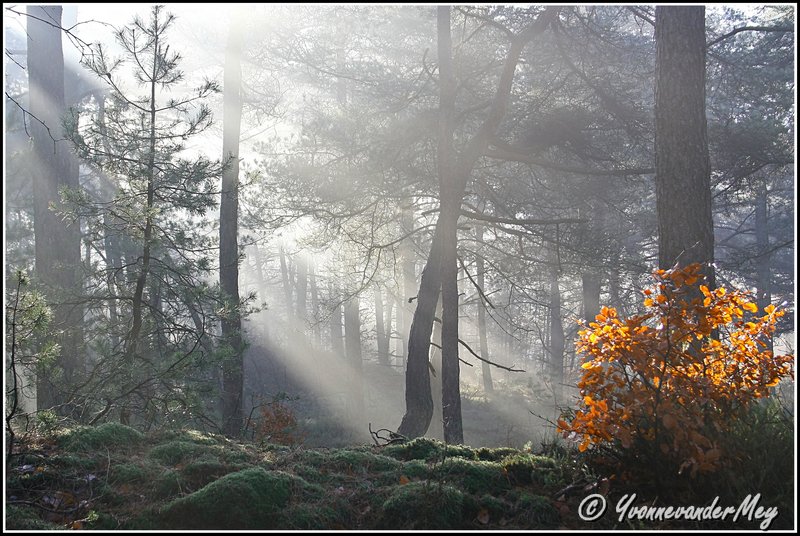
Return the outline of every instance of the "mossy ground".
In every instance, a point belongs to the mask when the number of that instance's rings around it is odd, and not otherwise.
[[[186,530],[199,529],[284,529],[288,530],[375,529],[529,530],[567,528],[576,530],[626,528],[607,515],[599,522],[587,524],[576,516],[579,501],[592,490],[560,497],[559,492],[586,474],[573,455],[552,448],[550,457],[508,448],[473,448],[462,445],[449,445],[427,438],[384,446],[354,446],[338,449],[310,449],[232,441],[223,437],[192,431],[170,431],[144,435],[115,423],[92,428],[79,428],[23,443],[7,474],[6,526],[10,529]]]

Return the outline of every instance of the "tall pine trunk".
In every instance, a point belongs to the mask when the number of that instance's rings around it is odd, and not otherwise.
[[[38,120],[30,120],[29,129],[33,144],[34,250],[36,275],[53,310],[52,324],[61,351],[55,366],[60,377],[56,383],[48,372],[42,369],[37,376],[37,409],[63,406],[68,400],[70,391],[80,370],[81,310],[68,295],[81,289],[81,243],[79,222],[67,223],[49,206],[62,207],[59,190],[64,187],[78,189],[78,169],[77,162],[66,143],[54,141],[62,138],[61,118],[65,111],[65,84],[61,29],[62,8],[58,6],[28,6],[28,44],[29,112]],[[70,408],[60,407],[59,412],[70,413]]]
[[[223,173],[220,212],[220,285],[227,302],[226,313],[222,319],[222,340],[232,351],[223,364],[222,416],[224,433],[230,436],[241,435],[243,424],[244,353],[239,306],[240,301],[238,283],[238,218],[239,148],[242,106],[241,60],[242,46],[241,32],[232,22],[229,32],[225,61],[223,108],[223,158],[227,165]]]
[[[657,6],[655,20],[656,57],[655,78],[655,174],[659,243],[659,268],[668,269],[675,265],[684,266],[696,262],[706,264],[703,271],[710,287],[714,286],[713,262],[714,258],[714,242],[705,97],[706,59],[705,10],[704,6]]]

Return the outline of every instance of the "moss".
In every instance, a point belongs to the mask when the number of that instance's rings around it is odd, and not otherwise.
[[[549,498],[539,495],[524,493],[520,496],[517,506],[517,517],[518,521],[529,528],[549,527],[557,525],[560,520],[560,515],[552,503]]]
[[[158,498],[162,499],[175,497],[183,492],[183,487],[179,472],[172,470],[168,470],[157,477],[154,483],[154,495]]]
[[[359,472],[378,471],[391,471],[399,468],[402,464],[398,461],[392,458],[382,455],[378,455],[368,452],[353,450],[340,450],[331,455],[327,462],[332,468],[341,471],[355,471]]]
[[[549,470],[556,467],[556,462],[552,459],[547,457],[521,453],[507,457],[500,462],[511,480],[515,484],[529,484],[535,480],[539,481],[541,479],[533,473],[543,470],[541,469]]]
[[[112,465],[110,472],[110,482],[118,484],[133,483],[141,483],[146,481],[148,477],[148,472],[139,465],[131,463],[122,463],[124,464]]]
[[[475,450],[475,454],[478,460],[485,461],[500,461],[505,458],[519,454],[519,450],[512,448],[506,447],[494,448],[482,447]]]
[[[404,463],[401,469],[401,474],[409,478],[427,478],[429,471],[427,463],[421,460],[412,460]]]
[[[500,493],[512,487],[500,463],[468,460],[461,458],[446,458],[443,463],[436,467],[435,473],[438,477],[457,484],[470,493]]]
[[[217,459],[208,457],[196,460],[189,463],[180,470],[180,473],[183,478],[192,488],[197,489],[222,476],[229,472],[228,468]]]
[[[42,520],[35,509],[13,505],[7,505],[5,510],[6,530],[63,530],[64,527],[59,525]]]
[[[287,505],[291,496],[309,486],[303,479],[283,472],[269,472],[260,467],[229,474],[193,493],[170,503],[165,507],[162,517],[168,528],[191,529],[260,529],[277,528],[278,512]]]
[[[401,460],[431,460],[441,456],[444,446],[444,444],[434,439],[422,437],[409,442],[387,445],[383,450],[383,454]]]
[[[462,492],[451,486],[427,482],[413,482],[394,489],[388,499],[383,503],[381,517],[378,528],[389,529],[449,529],[458,528],[464,525],[463,514],[465,498]]]
[[[294,473],[309,482],[320,483],[327,481],[327,477],[321,473],[319,469],[305,464],[298,464],[293,467]]]
[[[512,509],[512,505],[506,501],[491,494],[485,494],[479,498],[478,504],[480,508],[485,508],[489,513],[492,518],[500,518]]]
[[[328,529],[343,528],[342,510],[338,508],[334,508],[328,505],[301,503],[292,504],[282,511],[280,515],[281,521],[279,523],[282,529],[323,530]]]
[[[212,434],[195,430],[165,430],[154,433],[150,436],[152,441],[156,443],[162,443],[174,441],[183,441],[206,445],[215,445],[224,444],[228,442],[226,438]]]
[[[447,445],[445,451],[447,457],[459,457],[467,459],[476,459],[476,455],[474,450],[470,447],[465,445]]]
[[[214,451],[209,446],[186,441],[172,441],[158,445],[151,449],[149,456],[152,458],[169,465],[176,465],[189,459],[196,459],[202,457],[209,457]]]
[[[111,449],[136,445],[141,442],[143,437],[141,433],[134,429],[119,423],[110,422],[94,427],[82,427],[76,428],[63,435],[60,440],[66,449],[70,451],[93,450],[107,448]]]

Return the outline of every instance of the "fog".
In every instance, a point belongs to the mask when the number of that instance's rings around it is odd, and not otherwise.
[[[412,321],[428,306],[432,333],[424,342],[434,414],[425,436],[445,439],[442,378],[451,378],[454,356],[464,443],[475,446],[536,446],[559,439],[554,423],[583,400],[578,390],[583,356],[575,352],[579,333],[604,305],[616,308],[621,317],[643,312],[643,293],[658,266],[664,215],[656,215],[655,43],[651,7],[566,6],[558,14],[541,6],[453,6],[446,36],[435,5],[165,4],[175,23],[150,35],[152,6],[147,3],[64,6],[61,18],[30,29],[25,5],[4,6],[5,222],[7,305],[15,289],[14,274],[30,273],[53,309],[47,337],[32,321],[31,340],[58,340],[57,372],[37,380],[42,344],[32,344],[19,362],[25,413],[55,407],[66,418],[89,423],[113,418],[144,427],[185,426],[257,437],[262,407],[288,407],[294,419],[290,425],[308,446],[370,443],[376,430],[397,432],[407,408]],[[777,326],[775,351],[794,352],[794,32],[783,30],[729,34],[734,27],[794,25],[794,8],[749,6],[705,9],[708,46],[704,86],[707,179],[714,228],[708,232],[717,284],[753,291],[760,305],[779,304],[789,312]],[[238,297],[220,284],[220,246],[238,244]],[[60,35],[64,74],[60,90],[43,81],[60,63],[56,45],[34,35]],[[49,47],[43,65],[29,65],[34,47]],[[236,198],[232,221],[220,215],[220,203]],[[235,190],[226,190],[225,174],[234,168]],[[114,33],[131,31],[128,51]],[[223,152],[223,138],[235,139],[235,150]],[[225,405],[231,396],[239,413],[231,417]],[[442,279],[424,292],[424,279]],[[242,348],[233,335],[240,320]]]

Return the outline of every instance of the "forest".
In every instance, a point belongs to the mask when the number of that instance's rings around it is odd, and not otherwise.
[[[4,4],[5,530],[428,530],[795,529],[795,33],[795,5],[568,5],[84,4],[77,6]]]

